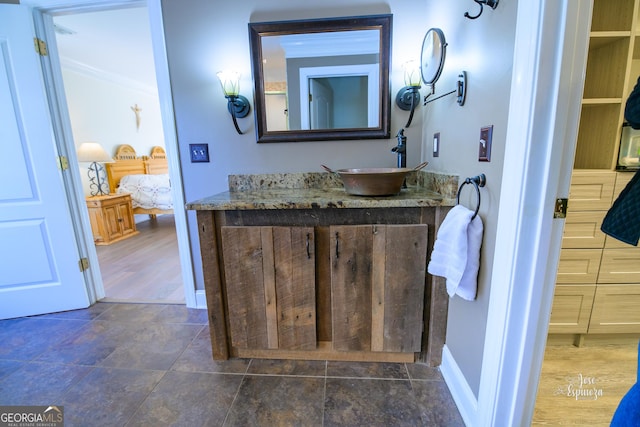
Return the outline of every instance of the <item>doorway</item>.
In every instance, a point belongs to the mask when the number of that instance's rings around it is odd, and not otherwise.
[[[154,146],[165,148],[165,138],[158,94],[148,9],[143,3],[133,7],[81,11],[52,16],[64,90],[75,148],[67,141],[68,150],[75,150],[85,141],[98,141],[111,157],[120,145],[127,144],[135,148],[138,157],[148,156]],[[133,216],[137,233],[107,245],[96,246],[96,257],[101,277],[97,278],[104,290],[104,301],[175,303],[184,304],[187,287],[181,267],[176,216],[172,214],[153,216],[143,214]],[[87,171],[89,164],[79,163],[85,197],[91,197]],[[85,230],[90,237],[93,230]],[[110,196],[119,196],[112,191]]]

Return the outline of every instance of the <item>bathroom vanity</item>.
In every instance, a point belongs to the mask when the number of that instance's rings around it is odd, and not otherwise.
[[[455,201],[458,177],[427,172],[413,172],[407,178],[408,186],[397,195],[386,197],[348,196],[335,174],[309,173],[229,176],[229,191],[189,203],[186,208],[197,211],[197,216],[213,354],[215,360],[229,357],[332,360],[413,362],[418,360],[433,366],[439,366],[445,335],[448,298],[442,278],[428,276],[426,269],[438,226]]]

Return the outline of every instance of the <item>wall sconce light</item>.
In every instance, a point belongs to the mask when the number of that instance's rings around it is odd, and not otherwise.
[[[247,98],[239,94],[239,85],[240,73],[235,71],[221,71],[217,73],[217,75],[220,81],[224,94],[228,101],[228,109],[231,114],[235,128],[239,134],[243,134],[237,123],[237,118],[243,118],[247,116],[250,110],[250,105]]]
[[[476,19],[482,15],[483,11],[483,5],[486,5],[490,7],[495,10],[498,6],[499,0],[472,0],[474,1],[480,6],[480,10],[478,14],[474,16],[472,16],[467,12],[465,12],[464,16],[470,19]]]
[[[88,175],[90,183],[89,187],[94,191],[90,192],[91,196],[99,196],[109,194],[109,190],[108,185],[105,189],[105,170],[103,165],[98,162],[113,162],[113,160],[99,143],[95,142],[86,142],[81,144],[77,151],[78,162],[92,162],[88,169]]]
[[[404,78],[405,86],[398,91],[396,98],[396,104],[401,110],[410,111],[409,119],[405,127],[409,127],[411,123],[415,108],[420,104],[420,95],[419,90],[421,86],[421,75],[420,64],[416,61],[409,61],[403,64]]]

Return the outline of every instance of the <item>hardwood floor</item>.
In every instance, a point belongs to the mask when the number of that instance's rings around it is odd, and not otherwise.
[[[554,425],[609,426],[614,412],[623,396],[636,381],[636,375],[638,364],[638,341],[631,338],[627,344],[588,344],[582,347],[576,347],[572,345],[547,345],[542,370],[532,425]]]
[[[110,245],[96,247],[105,290],[106,298],[101,301],[120,302],[126,302],[185,303],[179,256],[178,252],[174,215],[161,215],[155,219],[145,221],[135,224],[140,234]]]

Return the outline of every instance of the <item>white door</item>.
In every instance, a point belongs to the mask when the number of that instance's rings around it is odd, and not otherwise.
[[[30,12],[26,6],[0,4],[0,267],[0,318],[4,319],[88,307],[89,301],[83,275],[79,267],[79,254],[61,174],[56,162],[56,152],[48,106],[44,93],[39,59],[34,47],[34,29]]]
[[[332,120],[333,112],[333,94],[332,90],[328,85],[325,80],[314,78],[309,79],[310,106],[309,110],[310,114],[310,129],[329,129],[333,128]]]

